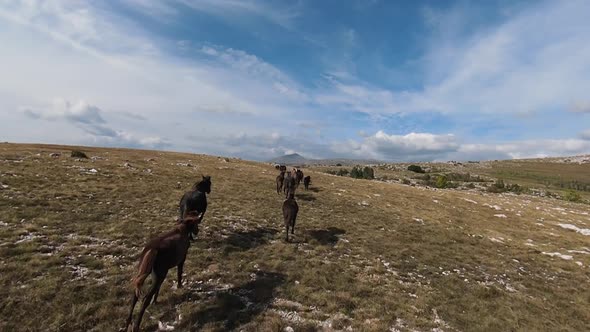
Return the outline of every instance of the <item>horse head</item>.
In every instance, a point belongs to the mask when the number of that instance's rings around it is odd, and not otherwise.
[[[211,177],[209,176],[202,176],[202,180],[198,183],[195,186],[198,191],[210,194],[211,190]]]

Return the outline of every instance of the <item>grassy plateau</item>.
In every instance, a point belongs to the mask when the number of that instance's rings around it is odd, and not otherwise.
[[[285,243],[281,207],[284,197],[276,194],[274,181],[278,172],[269,164],[203,155],[139,150],[0,143],[0,331],[116,331],[124,325],[132,292],[131,282],[143,244],[151,237],[174,227],[180,198],[203,174],[213,177],[208,210],[197,239],[190,247],[185,268],[185,288],[176,289],[174,268],[162,286],[158,304],[148,307],[141,330],[208,331],[359,331],[590,331],[590,205],[524,194],[431,188],[329,175],[320,168],[302,168],[313,179],[309,192],[301,185],[295,194],[300,208],[293,242]],[[558,171],[561,181],[590,180],[590,164],[559,168],[549,162],[502,162],[480,170],[480,175],[549,186]],[[71,150],[82,150],[89,159],[70,157]],[[389,171],[375,168],[376,178]]]

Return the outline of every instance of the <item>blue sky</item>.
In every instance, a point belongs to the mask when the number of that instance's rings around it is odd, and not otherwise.
[[[132,0],[105,2],[71,1],[6,1],[0,3],[0,139],[4,141],[56,143],[160,149],[235,156],[261,161],[293,151],[312,158],[355,158],[406,161],[497,159],[568,155],[590,153],[590,50],[589,1],[342,1]]]

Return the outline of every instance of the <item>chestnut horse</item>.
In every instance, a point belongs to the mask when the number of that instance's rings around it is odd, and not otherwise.
[[[147,277],[152,274],[153,281],[151,287],[143,297],[140,311],[134,323],[132,330],[134,332],[138,332],[139,330],[142,318],[146,309],[152,301],[155,303],[161,286],[170,268],[177,267],[177,287],[182,288],[182,276],[184,264],[190,243],[190,235],[198,230],[198,226],[202,219],[203,215],[202,213],[189,212],[172,230],[148,241],[141,254],[137,274],[132,280],[134,291],[130,310],[125,327],[120,331],[127,331],[132,320],[133,312],[138,299],[142,295],[141,288]]]

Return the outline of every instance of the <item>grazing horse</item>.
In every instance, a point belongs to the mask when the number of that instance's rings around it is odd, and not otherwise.
[[[294,197],[294,193],[290,193],[288,197],[284,202],[282,208],[285,225],[286,231],[286,241],[289,242],[289,227],[291,227],[291,234],[294,234],[294,230],[297,216],[299,208],[297,203]]]
[[[294,195],[296,188],[296,178],[291,172],[286,174],[284,181],[283,190],[285,194],[285,198],[288,198],[290,194]]]
[[[130,310],[125,327],[122,331],[127,331],[132,320],[133,312],[138,299],[142,295],[141,288],[146,278],[152,273],[153,282],[150,289],[143,298],[141,308],[132,328],[132,332],[138,332],[140,327],[141,321],[145,311],[153,299],[155,304],[161,286],[169,270],[177,265],[177,274],[178,288],[182,288],[182,279],[183,267],[190,244],[190,234],[195,233],[198,229],[198,224],[202,221],[203,213],[189,212],[175,227],[172,231],[170,231],[150,240],[144,248],[141,254],[137,275],[131,280],[134,287],[133,297]]]
[[[283,186],[285,178],[285,172],[281,172],[276,178],[276,186],[277,194],[281,194],[280,193],[283,188]]]
[[[305,190],[308,190],[309,189],[309,185],[311,181],[311,177],[309,175],[303,178],[305,179],[303,179]]]
[[[179,207],[180,213],[178,221],[184,220],[186,214],[190,212],[196,212],[202,214],[201,218],[203,218],[207,208],[207,201],[206,194],[210,194],[211,190],[211,176],[203,176],[201,181],[194,184],[191,191],[187,191],[183,196],[180,201]],[[191,239],[195,239],[192,236],[191,234]]]

